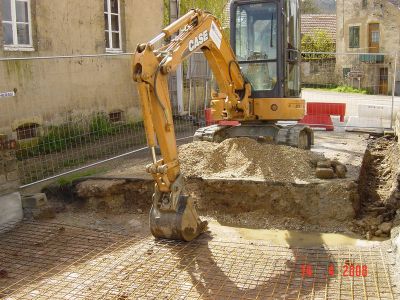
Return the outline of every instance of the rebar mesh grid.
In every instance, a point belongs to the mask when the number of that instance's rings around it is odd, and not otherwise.
[[[206,237],[190,243],[156,240],[151,237],[133,237],[50,223],[23,222],[13,229],[0,235],[0,299],[13,299],[399,299],[400,295],[392,282],[392,271],[386,252],[379,248],[337,249],[329,249],[319,248],[311,249],[280,247],[256,242],[240,243],[219,241]],[[347,266],[367,266],[367,274],[357,274],[354,267],[354,276],[343,276]]]

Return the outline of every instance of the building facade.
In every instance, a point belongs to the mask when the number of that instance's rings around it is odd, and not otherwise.
[[[356,87],[365,88],[373,93],[386,95],[391,94],[393,86],[393,80],[394,64],[396,55],[400,50],[400,0],[337,0],[337,67],[338,73],[343,74],[343,79],[345,83],[350,84]],[[400,94],[400,84],[396,84],[396,94]],[[396,81],[400,80],[397,73]],[[348,52],[348,56],[343,54]]]
[[[93,112],[105,112],[113,120],[125,119],[134,121],[140,119],[140,105],[131,76],[131,56],[138,43],[146,42],[161,31],[163,20],[163,0],[146,1],[136,0],[64,0],[60,1],[48,0],[0,0],[0,132],[18,137],[18,128],[35,128],[45,125],[61,123],[67,118],[81,117]],[[28,136],[19,136],[22,139],[36,134],[28,131]]]

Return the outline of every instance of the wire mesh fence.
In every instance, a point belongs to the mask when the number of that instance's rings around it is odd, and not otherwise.
[[[18,168],[22,186],[127,154],[146,147],[146,141],[138,95],[131,78],[131,54],[113,55],[75,56],[19,59],[20,58],[0,58],[0,132],[17,141]],[[400,107],[400,64],[398,54],[374,53],[317,53],[305,52],[301,63],[303,94],[307,110],[302,123],[327,130],[355,130],[380,132],[393,127],[393,119]],[[190,138],[196,129],[210,123],[205,120],[205,110],[209,105],[212,83],[211,73],[206,61],[201,53],[196,53],[182,66],[183,76],[180,86],[175,76],[170,79],[170,91],[177,138]],[[182,88],[182,99],[178,100],[178,88]]]
[[[146,139],[141,114],[140,103],[130,72],[131,55],[113,55],[111,56],[96,56],[56,57],[24,59],[1,59],[0,64],[0,90],[2,94],[0,106],[0,133],[18,141],[16,153],[21,184],[24,185],[41,180],[140,149],[146,147]],[[179,112],[174,104],[174,119],[177,138],[191,137],[197,127],[204,125],[203,116],[205,95],[199,83],[193,83],[191,79],[185,81],[185,87],[190,83],[190,88],[185,89],[185,96],[194,90],[189,102],[185,102],[184,109]]]

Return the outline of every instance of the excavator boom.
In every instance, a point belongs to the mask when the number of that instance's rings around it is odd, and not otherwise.
[[[147,141],[152,153],[153,162],[147,167],[147,171],[152,175],[155,181],[155,192],[153,196],[153,204],[150,214],[150,225],[152,233],[155,237],[184,240],[188,241],[198,236],[205,228],[205,223],[200,220],[195,209],[193,201],[189,198],[181,195],[182,191],[183,181],[179,166],[172,112],[168,88],[168,75],[176,69],[178,65],[196,51],[201,50],[207,59],[221,90],[233,111],[240,110],[243,116],[250,117],[248,102],[251,86],[245,81],[230,45],[222,35],[220,23],[214,16],[201,10],[194,9],[164,29],[162,33],[148,43],[139,45],[133,59],[133,77],[137,83],[142,109]],[[156,49],[156,45],[163,39],[172,37],[175,33],[179,33],[170,43]],[[162,159],[158,161],[155,154],[156,138],[161,151]],[[239,94],[246,95],[241,99]]]
[[[273,77],[280,72],[269,71],[269,65],[277,69],[277,58],[267,54],[277,50],[275,40],[276,20],[281,18],[276,1],[269,0],[259,1],[234,0],[232,5],[238,12],[240,27],[240,38],[234,41],[242,52],[239,62],[228,40],[222,35],[222,28],[216,17],[209,13],[198,9],[193,9],[183,16],[162,30],[160,34],[146,44],[138,45],[133,61],[133,78],[137,83],[147,140],[152,154],[152,163],[147,166],[147,170],[155,180],[155,191],[153,195],[153,203],[150,213],[150,230],[155,237],[188,241],[195,238],[205,230],[207,222],[201,222],[192,199],[182,195],[183,181],[179,163],[168,84],[168,75],[172,72],[186,59],[196,51],[202,51],[208,62],[218,86],[218,91],[213,93],[211,103],[212,113],[215,120],[233,120],[241,122],[241,126],[231,126],[215,125],[197,130],[194,139],[215,141],[230,137],[245,136],[254,138],[271,137],[277,143],[308,149],[312,143],[312,131],[304,126],[296,125],[283,128],[273,123],[265,123],[265,121],[286,120],[299,120],[304,114],[304,101],[296,97],[286,98],[277,92],[283,92],[284,82]],[[266,36],[260,41],[269,41],[266,50],[260,46],[254,31],[259,29]],[[162,159],[157,159],[155,151],[156,141],[161,151]],[[246,41],[242,42],[242,34],[248,37]],[[167,39],[171,40],[163,46],[161,42]],[[291,63],[295,62],[293,55],[289,57]],[[246,71],[245,77],[241,70],[242,65]],[[265,99],[269,92],[274,97]],[[291,48],[289,53],[296,52]]]

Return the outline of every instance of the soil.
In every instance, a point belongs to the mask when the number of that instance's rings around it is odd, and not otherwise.
[[[393,137],[388,136],[377,138],[371,138],[366,151],[362,165],[359,182],[359,191],[361,202],[361,208],[358,220],[354,221],[357,230],[369,237],[374,235],[388,237],[390,234],[387,229],[400,225],[400,167],[399,163],[400,159],[400,147]]]
[[[307,181],[315,179],[315,170],[314,166],[317,161],[324,159],[323,155],[308,151],[286,146],[280,145],[263,144],[252,139],[246,138],[236,138],[234,139],[227,139],[220,143],[215,143],[203,141],[186,144],[179,147],[179,157],[181,164],[183,173],[187,177],[212,178],[233,178],[274,181],[275,182],[296,182]]]

